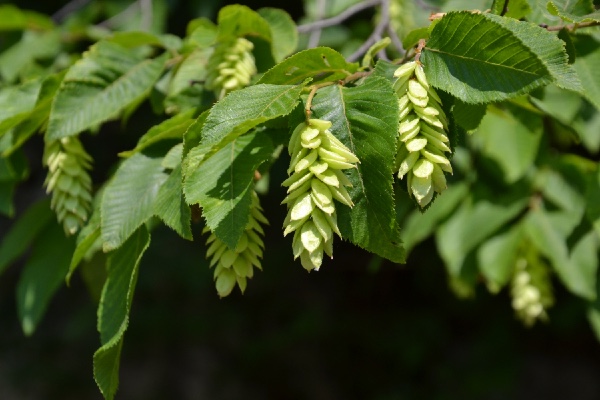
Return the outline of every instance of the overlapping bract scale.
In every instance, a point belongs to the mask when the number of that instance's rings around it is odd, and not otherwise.
[[[259,201],[258,195],[253,190],[249,219],[244,232],[234,249],[231,249],[212,232],[208,227],[204,228],[203,233],[210,233],[206,243],[208,248],[206,255],[210,259],[210,268],[214,267],[214,276],[216,288],[220,297],[225,297],[229,295],[237,283],[242,293],[245,291],[248,279],[253,277],[254,267],[262,269],[260,260],[263,256],[264,244],[262,237],[265,234],[261,224],[268,224]]]
[[[92,197],[91,192],[92,182],[87,170],[91,170],[92,158],[85,150],[77,137],[72,136],[54,140],[46,143],[43,157],[44,163],[48,168],[48,173],[44,183],[48,194],[52,191],[51,207],[55,212],[67,235],[75,234],[86,222],[91,208]]]
[[[399,143],[396,161],[399,179],[407,178],[409,195],[414,196],[420,206],[425,207],[432,199],[435,192],[440,193],[446,188],[446,179],[443,171],[452,173],[452,167],[445,153],[451,152],[447,135],[448,125],[447,118],[441,106],[441,100],[435,91],[428,83],[422,67],[419,62],[413,61],[402,65],[395,71],[394,75],[397,79],[394,83],[394,88],[399,98],[400,121],[399,130]]]
[[[324,253],[333,257],[333,232],[342,237],[337,225],[336,205],[334,199],[350,207],[353,203],[346,189],[351,183],[341,170],[355,167],[359,160],[343,143],[333,135],[329,129],[332,125],[330,121],[311,119],[298,125],[292,134],[288,147],[291,160],[288,172],[291,176],[282,183],[288,188],[287,196],[283,201],[288,207],[288,213],[284,223],[284,235],[294,232],[293,245],[294,258],[299,257],[304,268],[309,271],[320,269]]]
[[[207,89],[212,90],[219,99],[223,98],[226,94],[234,90],[242,88],[248,85],[253,75],[257,73],[254,57],[251,52],[254,46],[250,41],[244,38],[238,38],[231,42],[224,42],[217,44],[214,51],[209,60],[207,65],[208,73],[205,86]]]

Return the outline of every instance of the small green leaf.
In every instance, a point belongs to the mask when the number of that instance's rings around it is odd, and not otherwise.
[[[259,165],[269,158],[274,150],[271,141],[266,134],[253,132],[244,135],[229,143],[208,159],[196,169],[191,172],[183,184],[187,202],[191,204],[197,203],[202,207],[207,226],[231,249],[235,248],[246,227],[250,210],[252,189],[255,171]]]
[[[18,86],[9,86],[0,90],[0,136],[4,134],[10,129],[19,123],[27,119],[31,112],[35,107],[36,102],[43,83],[39,80],[33,80]]]
[[[53,223],[46,226],[44,230],[40,232],[35,241],[31,255],[25,265],[18,282],[16,291],[17,297],[17,308],[23,331],[28,336],[32,334],[41,320],[50,300],[63,282],[64,277],[68,270],[70,261],[74,248],[74,238],[66,238],[60,225]]]
[[[103,41],[95,44],[85,53],[83,58],[69,69],[53,102],[47,132],[48,139],[53,140],[77,134],[83,131],[113,118],[133,104],[139,103],[149,92],[162,73],[168,56],[166,53],[155,59],[144,59],[125,48],[113,43]]]
[[[532,167],[537,154],[543,130],[541,117],[535,114],[527,113],[522,119],[518,119],[512,114],[506,111],[494,109],[494,112],[488,112],[482,120],[477,132],[473,139],[481,144],[482,153],[496,162],[502,168],[504,181],[509,184],[515,182],[524,176]],[[527,126],[522,120],[526,120]]]
[[[534,243],[538,250],[549,259],[555,271],[565,286],[574,294],[590,300],[594,299],[596,295],[595,283],[596,279],[594,265],[578,265],[569,256],[566,240],[557,229],[553,226],[547,213],[541,209],[534,209],[528,213],[524,223],[525,230],[532,243]],[[586,251],[584,247],[581,251]]]
[[[132,301],[138,275],[140,261],[150,242],[150,236],[145,227],[141,227],[124,243],[122,247],[110,255],[107,264],[108,275],[103,289],[98,311],[98,328],[102,345],[94,355],[94,377],[105,399],[113,399],[118,387],[118,377],[120,357],[124,334],[127,328]]]
[[[161,141],[169,139],[183,139],[183,134],[195,120],[193,117],[195,110],[188,110],[188,111],[178,114],[154,126],[140,138],[136,147],[132,150],[119,153],[120,156],[125,157],[129,157]]]
[[[393,196],[393,178],[391,166],[396,155],[396,140],[398,129],[398,101],[389,80],[379,77],[370,77],[361,85],[356,87],[330,86],[319,90],[313,101],[313,110],[315,117],[333,122],[330,130],[361,160],[356,169],[348,170],[348,176],[353,186],[348,191],[355,205],[351,208],[337,204],[338,224],[344,238],[369,251],[395,262],[405,262],[406,254],[402,245],[396,219],[395,203]]]
[[[586,190],[586,215],[588,219],[592,224],[599,236],[600,234],[600,202],[597,200],[600,199],[600,169],[598,169],[595,174],[594,174],[588,178]],[[0,266],[2,265],[0,262]]]
[[[402,42],[404,49],[410,49],[416,46],[420,39],[429,39],[429,29],[427,26],[422,28],[418,28],[408,33],[404,38]]]
[[[119,247],[145,222],[154,215],[154,206],[160,187],[168,177],[161,164],[163,158],[153,158],[141,153],[136,153],[121,164],[110,182],[106,185],[101,204],[101,228],[104,251],[114,250]]]
[[[312,84],[322,81],[333,81],[345,78],[357,70],[357,64],[348,63],[342,55],[334,50],[326,47],[318,47],[311,49],[302,51],[290,57],[269,70],[261,78],[258,83],[285,85],[302,83],[308,78],[313,78]]]
[[[506,12],[504,16],[513,18],[518,20],[523,18],[531,12],[531,8],[527,0],[494,0],[491,7],[490,11],[494,14],[499,15],[504,11],[506,6]]]
[[[0,73],[6,81],[11,82],[15,81],[26,68],[31,66],[36,60],[49,59],[56,57],[60,50],[60,32],[57,30],[43,32],[25,31],[21,40],[0,54]]]
[[[50,223],[54,216],[50,208],[48,200],[42,200],[28,208],[26,212],[17,219],[10,229],[4,236],[0,248],[0,274],[16,259],[22,255],[45,227]]]
[[[246,6],[236,4],[225,6],[219,11],[218,18],[218,28],[217,41],[224,41],[239,37],[246,36],[258,37],[268,42],[272,42],[271,28],[268,22],[259,14]]]
[[[276,8],[262,8],[258,10],[258,14],[267,21],[270,27],[272,42],[271,44],[274,61],[279,62],[296,50],[298,43],[298,35],[295,23],[286,11]]]
[[[487,111],[487,106],[484,104],[469,104],[456,99],[453,109],[452,108],[453,115],[457,124],[467,131],[472,131],[478,128]]]
[[[189,151],[184,161],[184,170],[186,174],[197,167],[208,157],[218,151],[226,145],[259,124],[289,114],[299,102],[299,97],[304,85],[275,85],[259,84],[233,92],[214,105],[201,127],[201,139],[200,144]],[[200,128],[195,124],[190,127],[189,131]],[[199,120],[205,118],[201,116]]]
[[[596,22],[600,22],[600,11],[595,11],[591,1],[587,0],[571,1],[573,0],[554,0],[547,3],[547,10],[553,15],[557,16],[566,21],[575,23]]]
[[[197,108],[203,105],[204,86],[200,83],[205,80],[207,71],[206,67],[210,56],[212,53],[212,49],[196,49],[189,54],[179,65],[176,70],[174,75],[170,81],[167,92],[167,96],[164,101],[165,108],[167,113],[178,113],[190,108]]]
[[[192,235],[190,223],[191,217],[191,213],[190,208],[187,204],[183,195],[181,165],[179,164],[174,168],[164,184],[160,188],[154,206],[154,214],[160,218],[165,224],[173,229],[183,238],[188,240],[192,240]]]
[[[10,4],[0,5],[0,31],[17,30],[46,30],[54,28],[54,24],[51,18],[43,14],[40,14],[32,11],[22,10]]]
[[[186,31],[187,32],[186,43],[197,47],[201,49],[207,48],[214,44],[216,40],[218,28],[213,22],[206,18],[203,17],[197,18],[189,22]]]
[[[148,32],[136,31],[128,31],[126,32],[115,32],[110,37],[105,39],[107,42],[111,42],[119,45],[125,48],[131,49],[137,47],[145,45],[150,45],[172,50],[178,50],[180,46],[174,44],[180,44],[181,40],[178,38],[174,41],[172,35],[156,35]]]
[[[479,247],[477,254],[479,269],[489,283],[491,288],[495,291],[497,291],[508,283],[514,270],[518,249],[521,244],[523,235],[520,226],[516,225],[507,231],[490,238]]]
[[[391,44],[391,40],[388,36],[375,43],[369,48],[365,54],[361,63],[362,67],[371,67],[373,63],[373,60],[376,54],[384,49]]]
[[[69,270],[66,275],[65,280],[67,285],[70,285],[70,281],[73,274],[79,265],[81,261],[98,241],[101,237],[100,222],[101,224],[100,211],[97,207],[92,214],[87,224],[79,233],[77,240],[77,244],[70,263]]]
[[[526,93],[540,86],[555,82],[558,86],[578,91],[582,89],[576,74],[568,64],[563,44],[555,35],[536,25],[490,14],[475,14],[468,12],[451,12],[442,18],[432,31],[431,37],[422,53],[421,60],[431,84],[453,95],[466,103],[484,103],[502,100]]]

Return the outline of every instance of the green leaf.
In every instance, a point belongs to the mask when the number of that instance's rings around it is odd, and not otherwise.
[[[525,175],[532,167],[538,151],[543,129],[541,117],[524,111],[525,117],[518,119],[512,114],[503,110],[494,109],[493,113],[489,111],[482,120],[478,130],[473,140],[480,143],[482,153],[496,162],[502,168],[504,181],[509,184],[514,183]]]
[[[162,158],[153,158],[141,153],[137,153],[122,163],[112,179],[106,186],[101,203],[101,227],[104,252],[113,250],[119,247],[145,222],[154,215],[154,206],[160,187],[168,177],[161,164]]]
[[[470,199],[465,199],[463,203],[446,222],[437,229],[435,236],[438,250],[448,269],[450,275],[460,277],[467,255],[485,240],[518,215],[528,205],[528,199],[508,199],[496,198],[492,200],[488,199],[481,199],[477,201]]]
[[[56,30],[44,32],[25,31],[21,40],[0,54],[0,73],[6,81],[12,82],[18,78],[22,72],[36,60],[48,58],[53,58],[60,52],[60,32]]]
[[[361,64],[363,68],[364,67],[368,68],[372,66],[374,58],[377,54],[379,52],[383,50],[391,44],[391,40],[389,37],[385,37],[372,45],[367,51],[363,57]]]
[[[204,88],[201,82],[205,80],[207,71],[206,66],[213,49],[196,49],[189,54],[178,67],[172,79],[170,80],[166,97],[164,103],[167,113],[177,113],[187,109],[200,107],[203,103]]]
[[[531,12],[531,8],[527,0],[494,0],[491,7],[491,11],[493,14],[500,15],[504,11],[505,3],[508,7],[506,8],[508,9],[504,16],[509,17],[516,19],[520,19],[526,16]]]
[[[183,134],[195,120],[193,117],[195,110],[188,110],[188,111],[178,114],[154,126],[140,138],[136,147],[132,150],[119,153],[120,157],[129,157],[161,141],[169,139],[183,139]]]
[[[258,83],[283,85],[292,84],[299,84],[309,78],[313,79],[312,83],[324,81],[333,81],[345,78],[357,70],[357,64],[348,63],[342,55],[334,50],[326,47],[318,47],[311,49],[302,51],[290,57],[269,70],[261,78]]]
[[[588,305],[587,316],[592,329],[594,332],[598,341],[600,341],[600,279],[597,283],[596,294],[596,300]]]
[[[208,159],[190,174],[184,182],[184,189],[187,201],[191,204],[197,203],[202,207],[207,226],[231,249],[235,248],[246,226],[250,210],[254,173],[258,166],[270,157],[274,149],[271,141],[266,134],[253,132],[242,136],[229,143]]]
[[[427,26],[422,28],[418,28],[408,33],[404,38],[402,42],[404,49],[410,49],[416,46],[420,39],[429,39],[429,30]]]
[[[490,238],[481,245],[477,252],[477,257],[480,271],[489,283],[490,289],[495,292],[506,285],[509,281],[514,270],[518,249],[522,242],[523,235],[520,225],[517,225],[508,230]]]
[[[273,57],[276,62],[279,62],[296,50],[298,43],[298,35],[295,23],[294,22],[288,13],[280,9],[267,7],[259,9],[258,13],[262,18],[266,20],[270,27],[272,42],[271,44]]]
[[[246,36],[258,37],[268,42],[272,42],[271,28],[268,22],[259,14],[246,6],[236,4],[225,6],[219,11],[218,18],[218,28],[217,41],[224,41],[239,37]]]
[[[132,301],[138,275],[140,261],[150,242],[150,236],[145,227],[141,227],[124,243],[122,247],[110,255],[107,264],[108,276],[104,286],[98,310],[98,328],[102,345],[94,355],[94,377],[105,399],[113,399],[118,387],[118,377],[120,357],[124,334],[127,328]]]
[[[396,219],[395,205],[393,195],[393,178],[391,166],[396,155],[396,140],[398,128],[398,101],[388,80],[380,77],[369,77],[362,85],[355,87],[329,86],[318,91],[313,102],[313,111],[316,118],[332,121],[331,131],[361,160],[357,169],[348,170],[348,176],[353,186],[348,191],[355,205],[351,208],[337,204],[338,222],[343,237],[369,251],[395,262],[404,262],[406,257],[405,251],[402,246]]]
[[[181,165],[179,164],[171,173],[159,190],[154,205],[154,214],[160,218],[165,224],[173,229],[183,238],[188,240],[192,240],[192,235],[190,223],[191,217],[191,213],[190,208],[187,204],[183,195]]]
[[[0,214],[10,217],[14,216],[15,210],[14,204],[13,202],[13,198],[17,184],[17,182],[13,181],[0,181]]]
[[[468,12],[451,12],[442,18],[432,31],[431,37],[422,53],[421,60],[431,84],[453,95],[466,103],[484,103],[502,100],[526,93],[540,86],[555,82],[557,86],[575,90],[582,90],[575,71],[567,64],[567,56],[562,42],[551,33],[533,24],[489,14],[475,14]]]
[[[218,28],[213,22],[206,18],[200,17],[202,18],[197,18],[189,22],[186,30],[187,34],[186,43],[203,49],[207,48],[214,44],[216,40]]]
[[[596,108],[600,110],[600,43],[591,36],[583,35],[578,35],[573,38],[577,56],[574,67],[578,74],[584,87],[584,95]]]
[[[139,46],[148,45],[160,47],[172,50],[178,50],[182,40],[178,38],[173,40],[174,35],[156,35],[148,32],[138,31],[128,31],[126,32],[115,32],[110,37],[105,39],[105,41],[117,44],[125,48],[131,49]]]
[[[452,213],[467,194],[469,187],[465,182],[450,185],[445,192],[444,190],[442,197],[428,208],[427,212],[423,213],[416,209],[407,219],[402,231],[402,236],[406,250],[410,251],[414,246],[428,237],[434,232],[438,225],[442,222]]]
[[[541,209],[535,209],[530,211],[524,221],[524,226],[529,238],[541,253],[549,259],[555,271],[565,286],[574,294],[590,300],[594,299],[596,295],[595,284],[596,279],[595,272],[589,265],[580,265],[570,258],[566,242],[566,238],[561,235],[552,224],[546,212]],[[585,251],[585,246],[584,248],[579,251]]]
[[[48,200],[43,200],[29,207],[26,212],[17,219],[5,235],[0,245],[0,275],[10,264],[24,253],[39,234],[49,223],[53,219],[54,215],[50,209]]]
[[[55,26],[51,18],[45,15],[30,11],[22,10],[10,4],[0,5],[0,31],[15,30],[24,30],[28,29],[33,30],[44,30],[51,29]]]
[[[53,223],[46,226],[44,230],[39,233],[33,247],[32,252],[24,267],[18,282],[16,291],[17,297],[17,309],[25,335],[31,335],[40,321],[51,299],[62,283],[69,266],[71,255],[74,249],[74,238],[66,238],[60,225]]]
[[[87,224],[79,233],[77,240],[77,244],[72,256],[68,271],[65,278],[66,284],[70,286],[70,281],[73,274],[83,259],[97,242],[101,237],[101,232],[100,225],[101,221],[99,208],[95,208]]]
[[[184,160],[184,173],[197,168],[203,160],[218,151],[226,145],[259,124],[290,113],[299,102],[299,97],[304,85],[275,85],[259,84],[233,92],[214,105],[201,127],[201,134],[202,139],[199,145],[191,149]],[[196,129],[200,127],[192,125],[189,130]]]
[[[547,3],[547,9],[551,14],[559,17],[564,20],[575,23],[596,22],[600,22],[600,11],[591,12],[595,10],[590,0],[581,0],[577,1],[567,0],[555,0]]]
[[[472,131],[478,128],[487,111],[487,106],[484,104],[469,104],[456,99],[452,110],[454,118],[457,124],[467,131]]]
[[[52,102],[53,99],[64,76],[64,73],[49,75],[43,82],[34,107],[27,115],[24,119],[19,122],[8,131],[3,139],[0,149],[3,156],[7,156],[13,153],[18,149],[34,134],[41,129],[43,125],[48,119]]]
[[[155,59],[145,59],[122,47],[113,43],[103,41],[95,44],[85,53],[83,58],[69,69],[53,102],[47,133],[49,141],[77,134],[106,121],[114,118],[132,104],[136,104],[147,95],[162,73],[168,56],[166,53]]]
[[[28,117],[34,108],[43,83],[38,80],[33,80],[18,86],[11,86],[3,88],[0,92],[0,136],[4,134],[10,129]]]
[[[593,176],[588,177],[587,185],[586,190],[586,215],[588,219],[592,224],[599,236],[600,234],[600,202],[597,200],[600,199],[600,167]],[[0,266],[2,265],[0,262]]]

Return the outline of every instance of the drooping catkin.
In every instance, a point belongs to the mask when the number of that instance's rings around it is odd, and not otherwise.
[[[43,160],[48,169],[48,173],[45,182],[47,193],[52,193],[51,206],[57,216],[58,221],[63,224],[66,235],[75,234],[87,221],[91,208],[92,197],[91,192],[92,182],[87,170],[91,169],[92,159],[85,150],[77,137],[71,136],[46,143]]]

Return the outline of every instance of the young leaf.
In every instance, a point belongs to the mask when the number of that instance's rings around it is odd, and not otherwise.
[[[594,299],[596,295],[595,285],[596,275],[595,269],[585,265],[578,265],[569,256],[569,252],[566,243],[566,238],[562,236],[552,224],[547,212],[541,209],[535,209],[529,212],[525,220],[524,226],[529,238],[535,245],[539,251],[549,259],[555,271],[565,286],[574,294],[590,300]]]
[[[238,37],[247,36],[258,37],[268,42],[272,42],[271,29],[267,21],[256,12],[246,6],[236,4],[225,6],[219,11],[218,20],[218,28],[217,41],[223,41]]]
[[[47,133],[48,139],[53,140],[68,136],[75,135],[83,131],[115,117],[129,106],[138,102],[147,95],[162,73],[168,56],[166,53],[155,59],[145,59],[125,48],[113,43],[102,41],[92,46],[88,52],[84,53],[84,57],[71,67],[67,73],[56,96],[52,105]]]
[[[267,8],[258,9],[258,14],[267,21],[270,27],[272,42],[271,44],[273,57],[276,62],[279,62],[296,50],[298,42],[298,35],[296,25],[287,12],[277,8]]]
[[[127,328],[132,301],[138,275],[140,261],[150,242],[150,236],[145,227],[141,227],[124,243],[122,247],[110,255],[107,264],[108,276],[103,289],[98,312],[98,328],[102,346],[94,353],[94,378],[106,400],[113,399],[118,387],[118,376],[120,357],[124,334]]]
[[[65,237],[62,227],[55,223],[51,223],[40,233],[35,242],[31,255],[27,261],[17,284],[17,308],[23,331],[27,335],[31,335],[34,331],[43,316],[49,302],[62,283],[69,267],[69,263],[74,249],[74,239]]]
[[[571,0],[554,0],[547,3],[547,9],[550,14],[557,16],[566,21],[575,23],[594,22],[600,22],[600,11],[595,11],[591,1],[581,0],[574,2]]]
[[[393,175],[391,166],[396,155],[396,141],[398,129],[398,101],[388,80],[380,77],[370,77],[360,86],[347,88],[339,85],[330,86],[319,90],[314,99],[312,110],[317,118],[333,122],[330,130],[361,160],[356,170],[349,170],[349,178],[353,186],[348,191],[355,205],[352,209],[340,205],[336,207],[338,215],[338,224],[344,238],[365,249],[395,262],[405,262],[405,257],[395,216],[395,205],[393,195]]]
[[[18,86],[11,86],[3,88],[0,92],[0,136],[19,123],[27,118],[35,106],[42,84],[41,80],[32,80]]]
[[[161,164],[163,158],[153,158],[141,153],[137,153],[122,163],[112,179],[105,188],[101,204],[101,228],[104,252],[119,248],[144,222],[154,215],[154,204],[161,186],[168,177]]]
[[[201,127],[201,134],[202,138],[199,145],[191,149],[184,160],[184,172],[188,172],[196,167],[208,157],[218,151],[230,142],[259,124],[275,118],[289,114],[299,102],[299,97],[304,85],[275,85],[259,84],[233,92],[214,105]],[[189,130],[200,128],[194,124]]]
[[[190,225],[191,215],[190,207],[187,204],[183,195],[181,163],[172,171],[168,178],[160,188],[153,208],[154,215],[158,216],[165,224],[173,229],[183,238],[188,240],[192,240],[192,234]]]
[[[357,70],[357,64],[348,63],[342,55],[334,50],[326,47],[319,47],[302,51],[290,57],[269,70],[262,76],[258,83],[284,85],[301,83],[308,78],[313,78],[312,83],[323,81],[333,81],[345,78]]]
[[[0,54],[0,73],[6,81],[11,82],[17,79],[23,70],[32,65],[36,59],[53,58],[60,52],[60,32],[57,30],[43,32],[25,31],[21,40]]]
[[[198,203],[202,208],[206,223],[219,239],[225,243],[230,249],[234,249],[246,227],[250,210],[254,173],[258,166],[270,157],[274,149],[270,139],[263,132],[253,132],[242,136],[229,143],[209,158],[196,169],[191,172],[183,184],[187,202],[191,204]]]
[[[479,247],[477,254],[479,268],[481,272],[493,289],[498,290],[508,283],[511,277],[515,267],[516,258],[518,249],[523,237],[522,230],[518,224],[507,231],[490,238]]]
[[[502,100],[529,92],[537,87],[555,82],[558,86],[580,91],[580,84],[574,71],[568,66],[566,54],[561,41],[551,33],[535,25],[489,14],[475,14],[468,12],[451,12],[441,19],[433,30],[421,57],[427,75],[432,85],[452,94],[467,103],[484,103]]]

